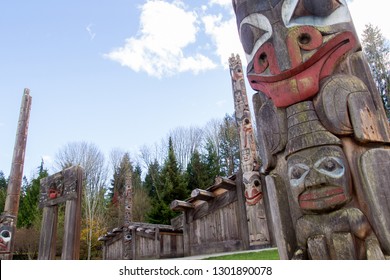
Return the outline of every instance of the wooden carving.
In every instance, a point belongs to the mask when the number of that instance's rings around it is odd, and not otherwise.
[[[345,0],[233,0],[233,7],[236,14],[238,31],[247,59],[247,77],[250,84],[257,92],[254,97],[254,107],[258,132],[259,149],[263,164],[259,170],[265,174],[271,207],[287,207],[282,203],[288,201],[289,212],[272,209],[272,218],[278,238],[277,242],[280,254],[283,258],[334,259],[382,259],[390,256],[390,163],[390,129],[381,100],[361,51],[361,47]]]
[[[233,54],[229,61],[235,108],[235,116],[240,139],[239,143],[240,147],[240,158],[243,180],[242,180],[245,187],[244,193],[246,202],[246,209],[249,232],[249,240],[251,246],[266,244],[270,242],[267,220],[263,198],[263,193],[261,180],[259,171],[260,163],[258,156],[254,132],[252,126],[252,122],[244,79],[241,61],[238,55],[235,58]]]
[[[66,204],[65,210],[63,243],[61,259],[79,259],[81,224],[81,200],[84,169],[78,166],[73,166],[48,177],[41,179],[40,207],[43,208],[43,214],[40,238],[38,259],[42,260],[55,259],[56,249],[58,210],[58,205],[62,203]]]
[[[133,206],[133,192],[132,181],[132,177],[131,173],[127,173],[125,179],[125,193],[123,199],[124,197],[124,224],[125,226],[129,224],[129,223],[133,221],[132,204]]]

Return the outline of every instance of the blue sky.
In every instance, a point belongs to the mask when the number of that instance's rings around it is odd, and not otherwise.
[[[212,118],[220,118],[234,110],[227,60],[231,53],[240,53],[245,65],[245,60],[237,34],[231,7],[231,0],[174,1],[170,0],[78,0],[56,1],[42,0],[28,1],[15,0],[0,2],[0,169],[9,175],[21,98],[24,88],[30,88],[33,99],[25,164],[25,175],[30,178],[43,157],[49,169],[56,153],[66,142],[85,141],[95,143],[107,156],[112,149],[117,148],[135,153],[144,144],[151,145],[167,135],[170,130],[180,126],[203,126]],[[350,10],[359,34],[366,23],[370,22],[380,27],[386,37],[390,39],[390,29],[386,21],[386,9],[379,8],[385,1],[371,0],[369,5],[363,0],[349,1]],[[247,86],[250,99],[253,91]]]

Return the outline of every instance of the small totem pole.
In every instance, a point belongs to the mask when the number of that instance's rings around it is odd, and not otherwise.
[[[22,100],[14,150],[9,184],[7,190],[7,195],[3,214],[1,215],[0,222],[0,259],[6,260],[12,258],[14,243],[14,238],[17,221],[22,180],[24,165],[25,153],[27,140],[29,120],[30,115],[32,98],[29,94],[29,89],[25,89]]]
[[[249,107],[241,61],[238,55],[235,58],[233,54],[229,60],[229,64],[232,83],[233,93],[235,108],[235,116],[239,133],[240,141],[240,157],[243,180],[245,187],[246,210],[248,222],[249,238],[250,246],[269,244],[269,234],[263,198],[262,185],[259,170],[260,163],[258,159],[258,156]]]
[[[123,236],[124,252],[124,258],[126,259],[130,259],[133,257],[132,254],[133,253],[132,249],[133,243],[131,242],[132,240],[131,230],[129,230],[129,226],[132,221],[133,223],[133,195],[132,178],[132,174],[130,168],[129,169],[124,176],[125,176],[125,192],[123,196],[124,202],[124,226],[123,228],[124,232]]]
[[[345,0],[232,0],[236,16],[239,35],[247,58],[247,77],[252,88],[257,91],[253,99],[258,134],[259,154],[262,161],[261,171],[266,177],[266,187],[268,191],[276,240],[280,256],[285,259],[382,259],[390,257],[390,130],[381,99],[377,91],[366,62]]]
[[[123,199],[124,199],[124,225],[127,227],[133,220],[132,206],[133,204],[133,194],[132,179],[132,175],[130,169],[125,175],[125,191]]]

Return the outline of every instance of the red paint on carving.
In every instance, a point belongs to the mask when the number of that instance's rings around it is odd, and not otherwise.
[[[3,238],[0,237],[0,251],[7,250],[8,249],[7,246],[4,241]]]
[[[266,43],[262,46],[260,48],[256,53],[254,57],[254,70],[256,74],[260,74],[264,72],[268,67],[271,73],[271,74],[276,75],[280,73],[280,71],[278,63],[276,57],[275,50],[272,44],[273,43],[267,42],[269,43]]]
[[[55,199],[57,197],[57,193],[56,190],[50,189],[49,192],[49,199]]]
[[[257,51],[254,62],[255,74],[248,74],[248,78],[252,88],[263,92],[272,99],[276,107],[285,107],[307,99],[315,95],[319,89],[319,83],[321,79],[330,75],[333,71],[340,57],[355,47],[357,42],[352,32],[344,32],[337,35],[332,39],[324,44],[318,51],[313,54],[311,58],[304,62],[299,64],[302,59],[300,55],[292,60],[294,68],[288,70],[281,73],[276,65],[275,54],[271,43],[266,44]],[[297,51],[297,44],[301,47],[302,43],[299,43],[293,44],[293,38],[297,36],[294,29],[294,33],[288,38],[290,55],[294,56]],[[263,69],[267,62],[262,61],[262,65],[259,64],[259,57],[274,58],[268,62],[272,76],[266,76],[262,73],[267,69]],[[309,28],[303,30],[315,40],[310,47],[316,46],[319,42],[318,33]],[[258,71],[263,70],[263,72]]]
[[[311,189],[301,194],[298,199],[299,203],[301,209],[308,210],[320,210],[330,208],[342,204],[347,201],[347,197],[342,187],[318,187],[320,188]]]
[[[247,190],[245,192],[246,203],[249,205],[254,205],[258,203],[262,198],[263,197],[263,193],[256,189],[257,188],[252,188],[250,197]]]
[[[313,200],[319,199],[335,195],[342,193],[344,193],[344,189],[341,187],[332,187],[330,188],[324,188],[312,189],[301,194],[299,198],[300,201]]]

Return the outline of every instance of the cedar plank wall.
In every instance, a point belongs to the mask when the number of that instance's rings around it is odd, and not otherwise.
[[[189,237],[191,255],[197,255],[222,252],[229,251],[240,250],[242,246],[242,242],[239,233],[236,214],[237,212],[237,200],[219,208],[197,219],[196,214],[190,218],[189,226],[190,238]]]
[[[226,178],[218,177],[214,185],[204,191],[197,189],[192,192],[191,197],[185,201],[174,200],[171,204],[171,209],[183,212],[182,219],[184,250],[184,255],[188,256],[233,251],[249,249],[249,237],[246,214],[241,208],[240,203],[244,199],[238,199],[238,194],[243,195],[240,188],[235,184],[242,185],[236,181],[236,175],[230,178]]]
[[[123,242],[122,233],[116,236],[111,240],[104,242],[104,250],[103,259],[110,260],[118,260],[122,259],[123,251]]]

